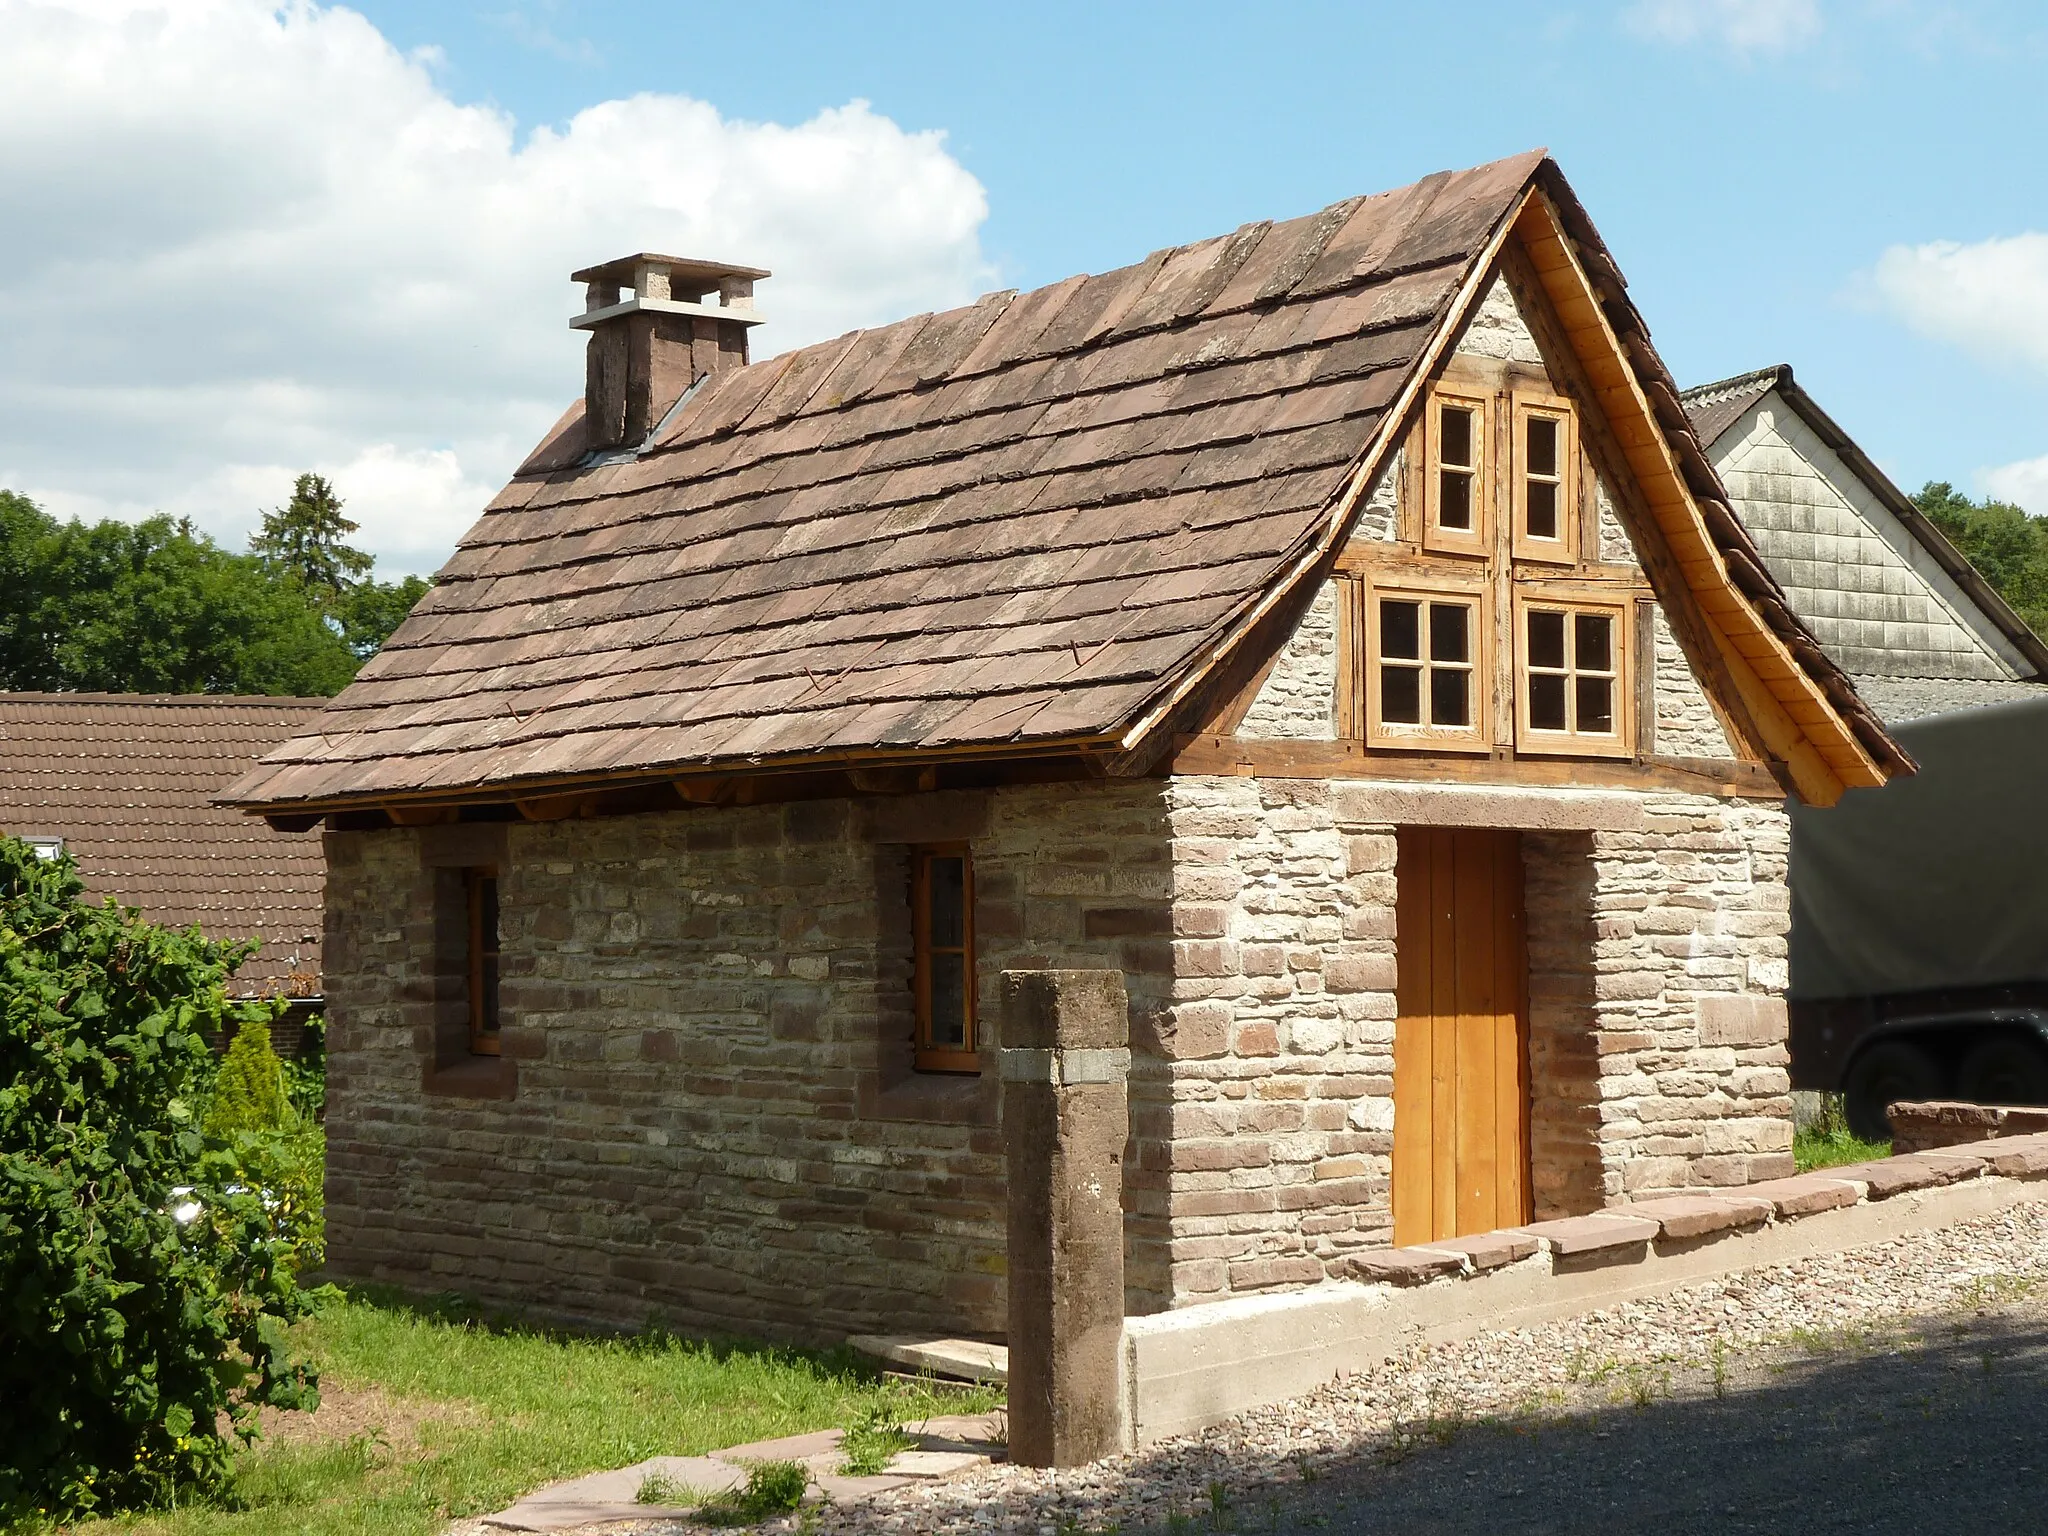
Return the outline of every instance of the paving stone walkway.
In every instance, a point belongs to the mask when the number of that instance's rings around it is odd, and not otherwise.
[[[830,1430],[734,1446],[705,1456],[659,1456],[627,1467],[554,1483],[475,1523],[477,1531],[559,1531],[618,1523],[685,1519],[698,1503],[746,1483],[750,1464],[767,1461],[795,1461],[804,1464],[812,1479],[808,1498],[845,1504],[916,1484],[928,1484],[982,1471],[1001,1458],[1000,1415],[940,1416],[907,1427],[917,1445],[896,1455],[882,1474],[860,1477],[842,1475],[842,1431]],[[690,1491],[691,1498],[681,1505],[640,1503],[640,1487],[656,1476]]]

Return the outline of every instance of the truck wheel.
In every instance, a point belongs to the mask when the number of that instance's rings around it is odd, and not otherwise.
[[[1892,1133],[1884,1111],[1894,1102],[1926,1100],[1940,1096],[1943,1075],[1936,1061],[1920,1046],[1901,1040],[1881,1041],[1857,1055],[1844,1079],[1845,1114],[1851,1133],[1866,1141],[1888,1141]]]
[[[2048,1103],[2048,1056],[2038,1042],[2019,1035],[1997,1035],[1982,1041],[1966,1055],[1958,1075],[1959,1097],[1977,1103],[2035,1105]]]

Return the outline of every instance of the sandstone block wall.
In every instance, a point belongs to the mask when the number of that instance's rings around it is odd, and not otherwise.
[[[1005,1311],[1005,1208],[996,1079],[919,1075],[910,1068],[908,847],[964,837],[974,849],[983,1042],[999,1045],[996,979],[1004,968],[1116,968],[1127,978],[1134,1050],[1126,1173],[1126,1306],[1132,1313],[1322,1279],[1346,1253],[1388,1241],[1396,969],[1396,834],[1390,815],[1426,820],[1441,790],[1361,782],[1181,776],[1133,783],[329,836],[330,1245],[341,1273],[539,1307],[566,1317],[827,1339],[858,1331],[1001,1331]],[[1783,1032],[1785,821],[1776,806],[1678,795],[1614,796],[1595,829],[1575,831],[1564,794],[1524,834],[1531,961],[1532,1134],[1539,1215],[1567,1214],[1641,1192],[1772,1177],[1789,1167],[1790,1111]],[[505,1080],[465,1051],[449,905],[462,865],[489,862],[501,871]]]

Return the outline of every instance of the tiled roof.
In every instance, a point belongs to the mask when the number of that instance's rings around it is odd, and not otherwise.
[[[1823,797],[1907,763],[1788,608],[1731,511],[1606,250],[1553,165],[1535,152],[1156,254],[1137,265],[850,335],[703,380],[640,451],[589,455],[577,404],[486,511],[409,618],[315,724],[226,791],[224,801],[279,815],[478,795],[499,800],[585,783],[902,759],[1130,749],[1330,548],[1369,465],[1384,461],[1403,404],[1477,292],[1484,259],[1538,189],[1566,222],[1552,257],[1584,275],[1593,298],[1580,333],[1613,352],[1610,408],[1651,412],[1632,426],[1636,472],[1653,474],[1694,589],[1712,588],[1718,622],[1769,709],[1779,745]]]
[[[1890,727],[1928,716],[2024,700],[2048,699],[2048,682],[1987,679],[1856,676],[1857,690]]]
[[[1787,365],[1773,366],[1685,390],[1681,397],[1687,413],[1703,445],[1709,448],[1758,400],[1791,375]]]
[[[242,801],[274,804],[794,757],[1112,739],[1193,665],[1313,539],[1473,265],[1542,160],[1531,154],[1169,251],[1122,269],[853,334],[708,379],[642,456],[582,469],[578,405],[472,530],[419,607],[320,721],[232,791]]]
[[[236,979],[250,990],[318,990],[323,868],[319,835],[282,833],[211,802],[225,785],[318,713],[326,700],[258,697],[0,693],[0,830],[19,836],[61,836],[92,894],[139,908],[155,922],[182,927],[195,923],[216,939],[261,937],[264,948],[244,964]]]

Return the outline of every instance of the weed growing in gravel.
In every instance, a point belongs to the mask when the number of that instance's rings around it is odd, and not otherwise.
[[[809,1483],[808,1471],[801,1462],[784,1460],[754,1462],[749,1468],[745,1486],[719,1495],[698,1507],[695,1519],[714,1526],[750,1525],[797,1508]]]
[[[1961,1305],[1980,1310],[2022,1299],[2039,1289],[2040,1279],[2012,1274],[1988,1274],[1975,1277],[1957,1293]]]
[[[1712,1346],[1711,1361],[1713,1392],[1716,1399],[1725,1399],[1728,1383],[1727,1352],[1725,1341],[1717,1335]]]
[[[1322,1475],[1321,1471],[1314,1463],[1308,1452],[1298,1449],[1291,1456],[1299,1482],[1306,1484],[1318,1481]]]

